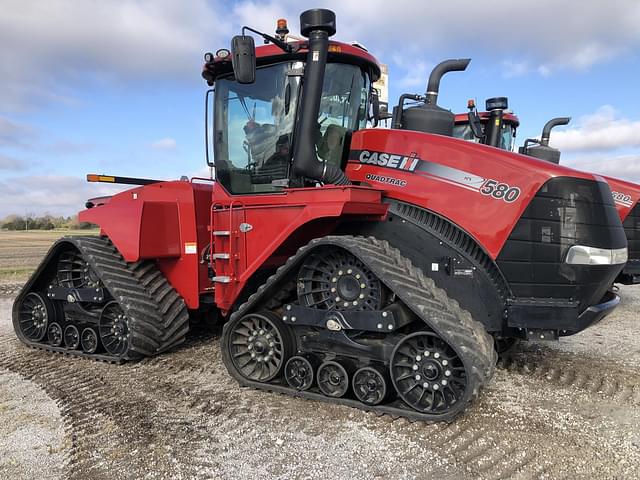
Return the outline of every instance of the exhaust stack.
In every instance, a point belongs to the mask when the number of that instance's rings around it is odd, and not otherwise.
[[[558,126],[567,125],[570,121],[572,117],[557,117],[547,122],[543,128],[541,140],[540,145],[544,146],[548,146],[550,138],[551,131],[554,127]]]
[[[425,95],[402,94],[399,103],[394,109],[392,128],[410,130],[448,136],[452,136],[455,122],[455,115],[450,111],[442,108],[437,105],[440,81],[444,74],[454,71],[465,71],[471,59],[453,59],[441,62],[432,71],[429,78]],[[404,109],[404,100],[423,101],[423,104]]]
[[[471,60],[472,59],[449,59],[451,60],[446,60],[435,66],[430,75],[427,86],[426,97],[425,102],[428,104],[437,105],[437,100],[439,92],[441,78],[448,72],[457,71],[464,71],[467,67]]]
[[[560,150],[554,148],[549,146],[550,134],[552,129],[557,126],[566,125],[570,122],[571,117],[557,117],[547,122],[543,128],[541,139],[540,141],[533,139],[527,139],[522,147],[519,148],[519,153],[543,160],[548,161],[552,163],[559,164],[561,154]],[[533,146],[529,146],[529,144],[533,144]]]

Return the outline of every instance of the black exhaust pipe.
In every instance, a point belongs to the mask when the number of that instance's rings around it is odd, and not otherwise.
[[[543,128],[541,140],[540,145],[544,146],[548,146],[550,138],[551,131],[554,127],[563,125],[567,125],[570,121],[572,117],[558,117],[553,119],[552,119],[545,124]]]
[[[335,13],[326,9],[311,9],[302,13],[300,17],[300,28],[301,34],[309,39],[308,51],[303,80],[303,87],[300,101],[299,120],[295,132],[295,143],[293,157],[293,171],[294,175],[330,184],[345,185],[351,184],[349,180],[341,169],[318,158],[315,146],[318,129],[318,118],[330,36],[334,35],[336,31],[336,24]]]
[[[429,104],[436,105],[439,92],[441,78],[448,72],[457,71],[465,71],[471,60],[472,59],[451,59],[442,62],[435,66],[430,75],[427,86],[426,97],[425,103]]]
[[[415,95],[405,94],[401,95],[398,105],[394,108],[392,128],[410,130],[447,136],[452,136],[455,122],[455,115],[450,111],[438,106],[437,102],[439,91],[440,81],[444,74],[454,71],[465,71],[471,59],[450,59],[437,64],[430,74],[425,95]],[[404,108],[404,103],[407,99],[424,102],[424,104]]]
[[[549,146],[550,134],[552,129],[557,126],[566,125],[570,122],[571,117],[559,117],[550,120],[543,126],[542,136],[540,141],[533,139],[526,139],[524,145],[519,148],[519,153],[550,162],[552,163],[559,164],[561,155],[559,150]]]

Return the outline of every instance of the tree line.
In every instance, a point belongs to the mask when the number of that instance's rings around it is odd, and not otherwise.
[[[27,215],[23,216],[17,215],[10,215],[0,221],[0,229],[16,231],[17,230],[42,230],[65,229],[92,229],[98,227],[92,223],[78,221],[77,215],[67,217],[63,216],[57,216],[47,215],[39,216]]]

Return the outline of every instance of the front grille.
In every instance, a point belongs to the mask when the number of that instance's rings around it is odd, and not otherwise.
[[[622,248],[626,246],[626,238],[608,186],[603,182],[566,177],[558,177],[548,181],[537,193],[514,228],[497,259],[497,263],[508,282],[515,297],[526,298],[553,298],[578,301],[580,311],[599,302],[621,269],[622,265],[569,265],[564,262],[567,250],[573,245],[583,245],[604,248]]]

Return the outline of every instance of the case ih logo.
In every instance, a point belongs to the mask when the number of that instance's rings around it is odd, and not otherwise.
[[[615,202],[621,205],[626,207],[630,207],[633,205],[633,201],[630,195],[629,195],[619,192],[612,191],[612,195]]]
[[[414,151],[410,156],[404,156],[382,152],[371,152],[367,150],[363,150],[359,156],[359,161],[364,164],[371,164],[384,167],[414,172],[420,161],[417,155]]]
[[[476,192],[494,199],[511,203],[517,200],[520,196],[521,191],[519,187],[505,183],[495,179],[487,178],[459,169],[442,164],[420,159],[414,151],[408,156],[390,153],[365,150],[351,150],[350,155],[350,160],[365,164],[388,168],[392,168],[400,171],[411,172],[424,177],[454,185],[461,188]],[[399,180],[391,177],[369,173],[366,178],[373,181],[403,187]]]

